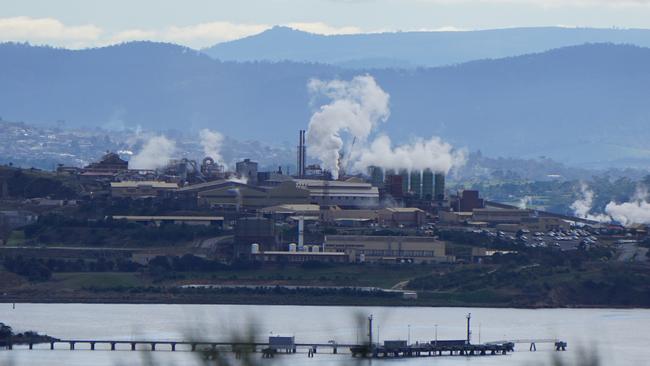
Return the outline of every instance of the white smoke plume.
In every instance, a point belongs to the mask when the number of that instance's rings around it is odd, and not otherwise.
[[[378,86],[373,77],[367,75],[363,76],[357,76],[350,81],[335,80],[326,82],[312,78],[307,87],[313,96],[324,96],[330,99],[330,103],[322,106],[311,117],[306,137],[309,154],[318,158],[323,168],[331,171],[334,178],[338,178],[339,166],[339,154],[344,146],[344,138],[341,134],[347,134],[350,140],[356,138],[358,143],[362,145],[368,137],[376,125],[386,120],[389,116],[389,95]]]
[[[608,203],[605,209],[606,213],[611,216],[615,220],[626,226],[634,224],[650,224],[650,203],[648,203],[648,192],[647,188],[643,186],[639,186],[635,194],[630,202],[620,203],[612,202]]]
[[[383,135],[378,137],[372,142],[368,148],[364,149],[359,153],[359,157],[353,167],[358,171],[364,171],[371,166],[377,166],[387,169],[400,170],[398,169],[417,170],[430,169],[435,172],[448,173],[451,168],[463,165],[466,160],[466,154],[464,150],[454,150],[451,145],[434,136],[427,140],[422,139],[418,139],[410,144],[393,147],[390,138],[387,136]]]
[[[160,135],[161,136],[154,136],[145,142],[142,149],[130,159],[129,164],[132,169],[156,169],[165,166],[173,156],[176,151],[176,143],[172,140],[168,139],[164,136]]]
[[[248,184],[248,178],[246,177],[239,177],[234,175],[227,178],[227,181],[244,184]]]
[[[526,209],[531,205],[532,201],[532,197],[530,196],[523,196],[519,201],[517,205],[518,208],[524,210]]]
[[[223,142],[224,138],[222,134],[218,132],[207,129],[202,129],[199,133],[200,143],[203,149],[203,151],[206,157],[211,157],[215,162],[219,164],[224,165],[223,158],[221,155],[221,149]]]
[[[390,115],[389,101],[390,97],[376,82],[371,75],[355,76],[351,81],[334,80],[327,82],[314,79],[309,82],[308,87],[313,96],[326,96],[331,102],[323,106],[311,116],[307,133],[308,154],[317,157],[323,168],[329,170],[334,178],[338,178],[340,154],[344,148],[348,151],[345,160],[356,172],[365,172],[369,166],[377,166],[387,169],[423,170],[428,168],[436,172],[448,173],[450,169],[464,164],[466,157],[465,150],[454,150],[452,146],[435,136],[427,140],[418,138],[410,144],[394,147],[388,136],[380,135],[369,144],[368,140],[381,122],[385,122]],[[353,148],[351,142],[357,140]]]
[[[591,212],[593,204],[594,197],[594,193],[585,183],[581,183],[580,188],[581,193],[581,197],[572,203],[573,204],[569,207],[573,210],[576,217],[599,222],[610,222],[611,218],[607,215],[603,214],[592,214]]]

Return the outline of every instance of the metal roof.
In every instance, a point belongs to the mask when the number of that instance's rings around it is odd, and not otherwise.
[[[175,189],[179,186],[175,183],[164,182],[158,181],[122,181],[120,182],[111,182],[111,188],[136,188],[142,186],[150,186],[154,188],[164,188]]]
[[[117,216],[112,216],[113,219],[118,220],[123,219],[131,221],[158,221],[156,220],[165,221],[223,221],[225,217],[219,216],[119,216],[115,215]]]

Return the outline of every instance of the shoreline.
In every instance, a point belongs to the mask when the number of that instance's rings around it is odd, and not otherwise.
[[[389,307],[393,308],[404,307],[468,308],[520,309],[525,310],[559,309],[589,309],[650,310],[650,308],[631,306],[610,305],[606,306],[592,305],[568,305],[562,306],[540,305],[524,305],[477,303],[453,303],[396,299],[397,301],[365,301],[357,299],[333,299],[333,301],[304,301],[304,299],[295,299],[284,297],[284,301],[280,301],[276,298],[271,299],[277,301],[263,301],[264,299],[247,300],[234,298],[225,298],[217,299],[192,297],[182,298],[167,298],[159,297],[128,299],[113,297],[87,297],[60,297],[47,299],[28,297],[5,297],[0,300],[0,304],[59,304],[118,305],[250,305],[273,306],[315,306],[370,307]]]

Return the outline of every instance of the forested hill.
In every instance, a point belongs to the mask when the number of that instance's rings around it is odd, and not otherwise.
[[[393,32],[343,35],[320,35],[278,26],[256,35],[233,41],[218,44],[202,51],[215,58],[227,61],[277,61],[318,62],[353,68],[371,68],[390,67],[411,68],[421,66],[431,67],[448,65],[489,58],[501,58],[546,51],[552,49],[589,43],[605,43],[626,44],[650,47],[650,30],[642,29],[608,29],[549,27],[515,28],[469,31],[439,31]]]
[[[592,44],[562,48],[540,53],[494,60],[481,60],[454,66],[434,68],[353,70],[315,63],[269,62],[236,63],[214,60],[199,52],[175,45],[145,42],[138,42],[103,48],[75,51],[16,44],[0,44],[0,116],[8,120],[47,124],[64,119],[66,126],[141,127],[160,130],[212,128],[234,138],[267,141],[294,141],[297,129],[306,127],[313,109],[306,87],[309,78],[350,78],[361,73],[370,73],[391,96],[391,119],[381,127],[397,141],[404,141],[415,136],[439,135],[458,146],[481,151],[490,156],[534,157],[544,155],[569,163],[604,162],[638,162],[650,158],[647,142],[650,135],[650,49],[633,46]]]

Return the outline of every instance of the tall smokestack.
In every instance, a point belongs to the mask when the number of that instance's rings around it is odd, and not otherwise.
[[[302,179],[305,175],[306,157],[305,131],[306,130],[299,130],[299,143],[297,149],[297,176]]]

